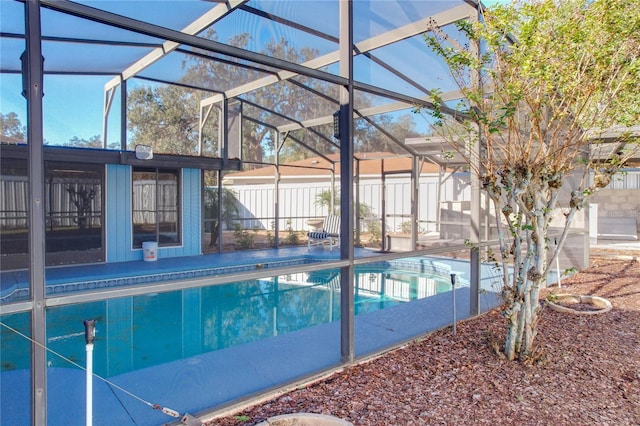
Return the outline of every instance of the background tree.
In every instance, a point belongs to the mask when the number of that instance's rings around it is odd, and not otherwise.
[[[128,99],[128,127],[130,131],[132,144],[144,144],[153,146],[155,151],[182,154],[195,154],[198,140],[199,104],[202,99],[269,75],[238,60],[226,58],[214,53],[193,48],[193,55],[188,55],[183,63],[184,75],[179,81],[186,86],[146,85],[131,90]],[[244,101],[243,114],[260,122],[276,125],[291,123],[281,116],[291,117],[295,122],[323,116],[331,116],[338,108],[338,86],[324,81],[303,76],[297,76],[243,94],[238,97]],[[276,145],[272,128],[244,119],[242,129],[243,160],[273,164]],[[354,143],[357,152],[366,152],[390,150],[395,144],[365,120],[356,120]],[[319,56],[319,51],[311,48],[296,49],[284,38],[267,43],[260,53],[294,63],[302,63]],[[302,129],[291,134],[316,151],[328,154],[337,151],[336,145],[331,143],[333,131],[332,124],[316,127],[315,132]],[[392,126],[391,132],[397,132],[401,141],[406,135],[415,135],[415,123],[410,115],[397,120],[388,114],[369,118],[381,126]],[[293,161],[317,155],[293,140],[283,146],[280,152],[280,162]],[[204,133],[205,145],[210,144],[209,152],[217,152],[218,123],[215,117],[208,120]],[[233,37],[225,43],[246,49],[251,39],[251,35],[244,33]],[[369,94],[361,94],[358,99],[359,108],[364,108],[374,103]],[[216,41],[218,36],[213,30],[209,30],[204,36]],[[208,88],[211,92],[191,89],[185,86]],[[251,104],[260,105],[262,109]]]
[[[0,114],[0,127],[2,135],[7,136],[26,141],[26,128],[22,124],[18,116],[15,112],[10,112],[6,114]]]
[[[127,104],[128,129],[131,133],[131,145],[140,144],[153,146],[155,152],[189,155],[195,155],[198,139],[199,105],[200,98],[196,91],[173,85],[159,85],[155,86],[145,86],[134,89],[129,94]]]
[[[435,130],[448,140],[451,150],[456,150],[468,161],[494,205],[500,243],[502,270],[513,272],[504,274],[504,313],[508,326],[504,349],[507,358],[525,360],[534,353],[534,341],[539,310],[539,292],[566,239],[569,226],[577,211],[585,207],[588,197],[607,185],[613,176],[638,149],[638,141],[622,128],[614,143],[605,143],[599,136],[604,130],[638,124],[640,120],[640,10],[634,0],[541,0],[494,7],[485,11],[480,22],[458,22],[459,37],[445,37],[435,32],[426,36],[427,43],[447,64],[466,101],[459,104],[461,125],[452,126],[437,108],[432,114],[436,121]],[[550,249],[548,232],[553,219],[560,220],[562,233],[555,250]],[[480,160],[472,155],[478,139],[482,144],[484,153]],[[560,204],[561,192],[570,182],[568,202]],[[434,101],[441,103],[438,93],[434,92]]]
[[[70,139],[68,144],[69,146],[87,148],[102,148],[102,139],[100,135],[95,135],[87,139],[80,138],[75,136]],[[115,144],[112,144],[115,150]]]

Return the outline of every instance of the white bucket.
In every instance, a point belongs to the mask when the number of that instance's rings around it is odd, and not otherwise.
[[[158,249],[158,243],[153,241],[142,242],[143,257],[144,261],[156,261],[158,256],[157,257]]]

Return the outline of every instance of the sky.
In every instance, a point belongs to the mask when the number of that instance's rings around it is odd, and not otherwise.
[[[63,78],[56,76],[46,76],[44,84],[44,94],[43,103],[44,115],[43,120],[45,140],[56,144],[65,143],[74,137],[89,139],[94,136],[102,134],[102,114],[104,98],[101,89],[109,78],[90,76],[85,77]],[[22,86],[21,75],[2,75],[0,82],[0,111],[4,114],[11,112],[17,113],[23,125],[26,125],[26,101],[15,88]],[[81,99],[81,102],[69,102],[69,99]]]

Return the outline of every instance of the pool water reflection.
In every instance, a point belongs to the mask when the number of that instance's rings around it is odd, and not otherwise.
[[[97,375],[108,377],[192,356],[340,320],[340,293],[339,272],[335,270],[323,270],[213,286],[114,299],[97,302],[51,308],[47,312],[47,342],[50,349],[81,365],[85,365],[84,319],[97,319],[94,351],[94,370]],[[447,278],[432,274],[369,267],[356,269],[355,278],[355,311],[356,315],[381,309],[452,290]],[[3,346],[2,362],[3,370],[29,368],[29,360]],[[54,354],[48,353],[49,367],[73,367],[70,363]],[[3,342],[6,330],[1,329]]]

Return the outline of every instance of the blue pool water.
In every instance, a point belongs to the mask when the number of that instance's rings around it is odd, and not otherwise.
[[[152,366],[339,320],[340,314],[339,275],[337,270],[324,270],[213,286],[122,298],[47,309],[47,344],[50,349],[81,365],[85,365],[84,319],[97,319],[94,351],[94,372],[100,376],[108,377]],[[448,276],[404,270],[390,270],[376,267],[367,269],[357,268],[355,276],[355,315],[382,309],[452,290]],[[29,343],[2,326],[0,334],[2,370],[29,369]],[[3,322],[28,334],[28,315],[8,315],[1,318]],[[48,363],[50,367],[74,368],[71,364],[53,353],[48,353]]]

